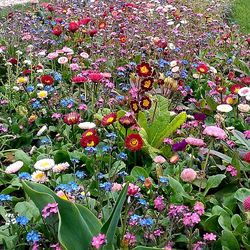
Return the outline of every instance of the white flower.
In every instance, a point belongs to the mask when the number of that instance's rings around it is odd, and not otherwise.
[[[246,113],[250,111],[250,106],[247,104],[239,104],[238,106],[238,110],[241,112]]]
[[[89,54],[85,52],[81,52],[83,53],[80,53],[80,56],[85,59],[88,59],[89,58]]]
[[[174,67],[170,70],[174,73],[178,72],[179,70],[179,66],[176,66]]]
[[[40,136],[48,129],[46,125],[45,125],[37,132],[37,136]]]
[[[53,159],[42,159],[38,161],[37,161],[34,166],[34,168],[40,170],[44,170],[42,171],[48,170],[54,167],[55,163]]]
[[[247,101],[250,101],[250,94],[249,94],[245,97]]]
[[[58,58],[58,63],[61,64],[66,64],[68,62],[68,58],[66,57],[62,57]]]
[[[180,21],[180,23],[185,24],[189,23],[188,22],[188,21],[184,19]]]
[[[22,63],[29,65],[33,64],[32,63],[31,60],[24,60],[24,62]]]
[[[226,104],[222,104],[217,106],[217,111],[224,113],[228,113],[229,112],[233,110],[231,109],[233,109],[231,105]]]
[[[15,86],[14,85],[13,90],[18,91],[21,89],[17,86]]]
[[[169,49],[174,50],[176,48],[174,44],[173,43],[169,43],[168,45]]]
[[[217,74],[217,70],[213,67],[210,66],[210,72],[213,72],[211,73]]]
[[[249,95],[250,95],[250,88],[248,87],[245,87],[241,88],[238,92],[238,94],[242,97]]]
[[[39,170],[34,172],[33,172],[31,176],[31,180],[35,182],[43,183],[47,181],[48,179],[45,173],[46,172],[40,171]]]
[[[170,67],[174,67],[177,66],[177,61],[175,60],[170,62]]]
[[[24,164],[22,161],[16,161],[16,162],[11,164],[6,168],[5,173],[10,174],[15,173],[21,169]]]
[[[174,21],[168,21],[167,24],[169,26],[173,25],[174,23]]]
[[[171,111],[169,112],[170,116],[175,116],[177,114],[173,111]]]
[[[56,165],[52,168],[52,171],[56,173],[59,173],[67,169],[68,169],[69,165],[70,166],[68,162],[64,162],[66,163],[60,163]]]
[[[193,78],[198,79],[203,77],[199,74],[195,73],[193,74]]]
[[[85,122],[78,124],[78,127],[81,129],[91,129],[96,127],[96,124],[92,122]]]

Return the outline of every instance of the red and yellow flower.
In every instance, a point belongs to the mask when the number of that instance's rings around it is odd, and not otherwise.
[[[134,100],[130,102],[130,105],[131,109],[134,113],[138,113],[140,109],[140,107],[138,101]]]
[[[137,74],[142,77],[148,77],[152,75],[152,67],[147,63],[144,62],[142,63],[138,65],[137,64],[136,71],[137,69]]]
[[[68,125],[73,125],[79,123],[80,119],[80,114],[76,112],[72,112],[70,113],[65,115],[63,119],[64,120],[64,124],[65,123]]]
[[[196,67],[196,70],[201,74],[206,74],[209,70],[208,66],[203,63],[202,63],[200,64]]]
[[[107,126],[114,123],[116,121],[117,117],[117,113],[112,113],[103,117],[101,122],[103,126]]]
[[[129,135],[128,135],[125,140],[125,144],[126,148],[130,150],[131,151],[138,151],[142,149],[143,145],[143,141],[140,135],[139,134],[135,134],[133,133]]]
[[[99,137],[96,135],[92,135],[88,136],[83,136],[80,140],[80,144],[83,148],[90,147],[94,147],[99,144]]]
[[[150,109],[152,104],[152,102],[148,96],[145,96],[141,98],[140,103],[141,108],[146,109]]]
[[[234,94],[238,94],[238,92],[243,86],[239,84],[235,84],[231,86],[230,89],[231,93]]]
[[[54,82],[54,78],[52,76],[48,75],[43,75],[43,77],[42,75],[40,79],[41,83],[43,83],[45,85],[52,85]]]
[[[98,27],[100,28],[98,29],[105,29],[107,25],[105,21],[102,21],[100,22]]]
[[[153,87],[153,85],[154,79],[150,77],[151,78],[146,78],[141,81],[141,88],[145,91],[150,91]]]
[[[97,134],[96,130],[94,129],[89,129],[85,131],[82,135],[82,137],[83,137],[94,136],[92,135],[96,136]]]
[[[119,37],[120,44],[121,43],[125,43],[127,39],[126,36],[123,35]]]

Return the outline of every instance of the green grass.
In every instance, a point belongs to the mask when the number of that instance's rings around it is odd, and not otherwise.
[[[232,17],[235,22],[240,25],[241,29],[244,33],[250,33],[250,0],[235,0],[232,4]]]

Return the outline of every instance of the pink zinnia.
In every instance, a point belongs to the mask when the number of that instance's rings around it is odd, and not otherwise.
[[[203,235],[203,239],[209,241],[215,241],[216,239],[216,235],[212,233],[207,233]]]
[[[217,138],[215,139],[220,139],[224,140],[228,137],[227,136],[224,130],[216,126],[208,126],[204,129],[203,134],[206,135],[211,136]]]
[[[42,211],[42,217],[45,218],[49,217],[50,215],[58,213],[58,204],[56,203],[48,203],[47,206],[44,207]]]
[[[205,142],[201,139],[196,138],[192,137],[187,137],[185,140],[189,145],[201,147],[205,145]]]
[[[162,164],[167,161],[166,160],[164,157],[163,157],[159,155],[157,156],[152,160],[156,163]]]
[[[159,212],[163,210],[164,210],[165,206],[164,201],[162,196],[158,196],[154,201],[154,206]]]
[[[94,249],[98,249],[103,246],[106,242],[106,238],[105,234],[101,234],[101,232],[98,236],[94,236],[92,240],[92,246],[96,248]]]
[[[246,212],[249,212],[250,210],[250,196],[249,196],[245,198],[243,202],[243,207]]]
[[[94,82],[97,82],[103,79],[103,75],[100,73],[90,73],[88,76],[89,79]]]

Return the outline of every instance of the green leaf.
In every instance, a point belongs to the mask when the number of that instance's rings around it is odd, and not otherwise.
[[[169,184],[172,189],[174,193],[182,196],[188,199],[193,200],[193,197],[192,197],[186,193],[183,187],[178,181],[173,178],[169,176],[168,175]]]
[[[206,195],[208,191],[212,188],[214,188],[218,187],[224,178],[226,178],[226,175],[222,174],[218,174],[216,175],[210,176],[208,179],[206,187],[204,194],[205,195]]]
[[[242,219],[239,214],[234,214],[231,219],[231,223],[234,229],[236,229],[239,224],[242,223]]]
[[[109,250],[112,248],[115,234],[120,217],[123,205],[126,199],[128,188],[128,184],[126,184],[120,194],[117,200],[113,210],[109,218],[105,223],[101,229],[101,232],[105,234],[107,239],[107,245],[103,248]]]
[[[211,110],[215,111],[218,105],[219,104],[215,101],[214,100],[211,96],[207,95],[206,97],[206,101],[208,105],[211,109]]]
[[[149,175],[145,169],[141,167],[136,166],[132,169],[131,174],[131,175],[137,178],[140,176],[144,176],[146,179]]]
[[[232,132],[234,136],[234,138],[235,136],[237,140],[249,150],[250,150],[250,140],[247,140],[244,135],[244,134],[239,131],[235,130],[232,131]]]
[[[233,233],[227,230],[223,230],[222,233],[221,239],[221,243],[223,247],[227,247],[229,249],[236,250],[240,250],[240,246],[236,238]]]
[[[225,230],[227,230],[231,231],[231,218],[228,213],[223,213],[223,214],[219,216],[218,221],[219,225]]]
[[[219,215],[213,215],[207,219],[206,220],[203,225],[205,230],[211,232],[219,230],[220,228],[218,224],[218,219]]]
[[[138,114],[138,120],[137,118],[139,126],[145,130],[147,133],[148,131],[148,125],[147,118],[145,112],[141,112],[141,110]]]
[[[18,214],[22,216],[24,216],[31,220],[33,218],[38,218],[40,214],[38,209],[32,201],[26,202],[28,201],[24,201],[22,202],[18,202],[15,206],[14,211]]]
[[[250,189],[245,188],[241,188],[237,190],[234,196],[234,198],[241,202],[243,202],[246,197],[250,196]]]
[[[16,161],[20,160],[21,161],[26,165],[30,165],[31,161],[31,158],[22,150],[16,150],[15,153],[15,157]]]
[[[148,247],[142,246],[138,246],[132,249],[135,250],[162,250],[165,248],[160,248]]]
[[[67,151],[61,150],[57,150],[59,151],[56,151],[54,158],[54,160],[56,164],[66,162],[70,163],[70,157]]]

